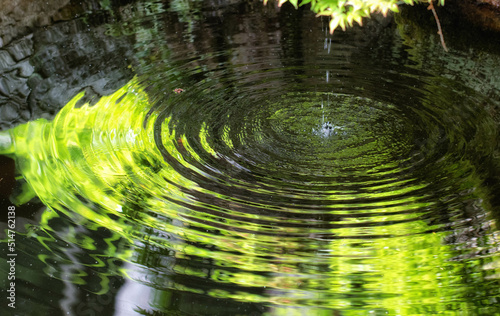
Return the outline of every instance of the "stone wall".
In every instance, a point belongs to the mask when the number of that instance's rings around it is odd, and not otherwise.
[[[0,129],[4,130],[26,121],[41,118],[52,118],[75,94],[86,89],[88,97],[111,94],[132,78],[132,71],[128,69],[129,59],[133,54],[133,38],[115,38],[107,35],[106,20],[105,14],[96,18],[73,18],[79,14],[83,14],[88,8],[62,1],[49,1],[51,5],[43,6],[46,1],[2,1],[9,4],[0,7],[0,28],[7,27],[0,35],[4,44],[0,49]],[[22,18],[22,10],[26,10],[26,19]]]
[[[53,18],[58,12],[62,8],[68,4],[70,0],[52,0],[48,1],[44,0],[0,0],[0,30],[2,30],[0,36],[0,47],[7,45],[14,39],[30,33],[36,28],[42,27],[50,24]]]

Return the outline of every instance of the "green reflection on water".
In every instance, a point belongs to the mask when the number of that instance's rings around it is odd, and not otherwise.
[[[15,156],[20,170],[32,190],[52,210],[44,213],[41,226],[50,232],[50,221],[62,212],[77,222],[105,227],[130,243],[130,250],[118,250],[110,243],[103,255],[136,262],[139,255],[151,251],[151,255],[160,255],[142,245],[153,245],[162,249],[172,250],[177,260],[212,260],[209,269],[175,263],[170,269],[179,275],[212,280],[212,288],[203,291],[195,283],[169,282],[167,288],[248,302],[268,303],[275,315],[292,315],[291,307],[304,307],[308,312],[322,313],[318,308],[342,310],[342,315],[360,315],[370,311],[393,315],[440,314],[450,310],[471,309],[466,296],[487,277],[496,282],[499,271],[497,255],[463,263],[454,259],[458,254],[454,246],[442,243],[448,234],[440,224],[431,225],[423,218],[433,204],[410,196],[399,199],[393,206],[386,200],[383,205],[358,203],[334,204],[326,215],[345,215],[319,224],[307,219],[280,217],[263,214],[248,214],[238,208],[239,199],[209,190],[186,178],[166,162],[156,143],[153,130],[157,114],[150,114],[151,106],[147,95],[136,81],[132,81],[114,94],[103,98],[93,106],[78,104],[83,94],[78,95],[50,122],[40,120],[17,127],[9,132],[13,140],[12,146],[4,151]],[[203,173],[187,161],[179,151],[179,143],[196,161],[203,161],[184,135],[177,135],[169,127],[170,117],[161,124],[162,145],[183,167]],[[375,199],[389,195],[402,196],[423,187],[409,180],[401,180],[396,191],[387,193],[383,184],[371,188],[371,192],[364,193],[362,198]],[[295,117],[286,127],[293,131],[309,125],[311,132],[303,142],[319,142],[322,134],[314,133],[318,116],[307,116],[294,127]],[[231,202],[224,208],[204,204],[192,198],[190,191],[200,192]],[[218,157],[209,140],[209,126],[203,124],[199,134],[200,146],[214,157]],[[92,240],[76,239],[70,231],[66,237],[68,241],[86,249],[93,249]],[[164,298],[161,280],[168,277],[160,274],[149,284],[161,293],[155,297]],[[370,206],[369,212],[354,217],[345,210],[354,207]],[[347,201],[361,198],[343,191],[343,195],[333,194],[329,198]],[[227,214],[227,220],[216,214],[180,205],[202,207]],[[287,123],[287,114],[276,110],[274,120]],[[475,274],[465,281],[464,265],[470,265]],[[303,103],[304,112],[318,110],[313,104]],[[227,136],[224,142],[229,148],[233,148],[232,137]],[[76,273],[70,280],[75,283],[83,282]],[[18,201],[22,204],[32,194],[26,193]],[[341,124],[341,130],[360,128]],[[301,213],[300,209],[288,209],[288,214]],[[258,294],[253,293],[250,288],[264,289]],[[497,243],[495,235],[491,235],[491,243]],[[41,244],[45,244],[44,237],[38,237]],[[103,266],[103,262],[98,260],[94,265]],[[226,290],[221,284],[234,286]],[[223,135],[230,135],[231,130],[225,130]],[[352,118],[339,118],[352,122]]]

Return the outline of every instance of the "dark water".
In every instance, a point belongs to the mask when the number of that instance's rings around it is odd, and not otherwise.
[[[7,276],[2,278],[2,315],[499,315],[500,270],[497,191],[499,170],[498,133],[499,89],[496,66],[500,64],[499,51],[481,41],[469,47],[452,35],[447,43],[451,53],[445,54],[434,31],[418,29],[411,18],[375,18],[363,27],[328,35],[326,22],[305,11],[264,7],[259,2],[136,2],[126,3],[103,2],[33,34],[36,51],[30,60],[35,69],[32,98],[50,114],[69,101],[53,120],[36,120],[1,133],[2,153],[15,158],[18,176],[11,202],[4,200],[4,209],[17,204],[15,248],[6,247],[0,268],[8,273],[10,253],[16,253],[15,282],[16,309],[9,308]]]

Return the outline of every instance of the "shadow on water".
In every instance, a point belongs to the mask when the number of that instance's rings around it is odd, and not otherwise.
[[[500,266],[498,220],[498,130],[500,98],[496,73],[500,61],[498,49],[481,40],[470,47],[463,44],[472,37],[449,37],[450,53],[445,54],[434,31],[419,27],[418,8],[397,17],[376,17],[363,27],[328,35],[327,22],[300,8],[265,6],[258,2],[139,1],[61,2],[58,8],[47,7],[53,21],[27,19],[24,30],[2,36],[4,46],[0,50],[1,90],[0,179],[2,242],[2,315],[462,315],[498,315]],[[456,23],[443,17],[445,31]]]

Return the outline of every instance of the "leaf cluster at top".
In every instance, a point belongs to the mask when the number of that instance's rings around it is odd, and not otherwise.
[[[311,4],[311,10],[319,16],[327,16],[331,17],[329,25],[331,34],[339,25],[344,31],[348,25],[350,28],[356,22],[360,25],[362,25],[362,19],[370,16],[371,13],[380,12],[386,15],[389,11],[394,12],[399,12],[398,6],[402,4],[412,5],[416,2],[421,2],[430,3],[434,0],[424,0],[420,1],[416,0],[278,0],[279,6],[289,1],[295,8],[302,5]],[[439,4],[443,5],[445,0],[438,0]],[[263,1],[267,4],[267,0]]]

